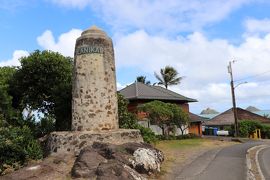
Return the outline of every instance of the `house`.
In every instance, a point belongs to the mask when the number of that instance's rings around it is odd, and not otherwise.
[[[189,133],[195,134],[201,136],[202,136],[202,123],[206,120],[200,116],[197,115],[190,112],[189,111],[190,122],[189,129],[188,127]]]
[[[128,107],[128,111],[137,114],[137,116],[139,120],[143,120],[146,116],[147,115],[143,112],[139,112],[137,111],[137,107],[142,104],[153,101],[154,100],[158,100],[167,103],[173,103],[179,105],[185,112],[189,113],[189,103],[193,102],[197,102],[197,100],[195,99],[189,98],[179,94],[172,91],[159,86],[147,85],[139,82],[135,82],[119,91],[119,93],[123,95],[129,102]],[[193,113],[190,117],[193,117],[193,121],[191,121],[192,132],[193,132],[198,135],[201,135],[201,121],[199,120],[203,119],[199,117],[195,117]],[[160,133],[159,127],[155,127],[148,124],[148,128],[149,127],[156,132]],[[189,133],[187,130],[185,133]],[[198,128],[196,131],[196,127]]]
[[[234,117],[233,108],[230,109],[216,116],[212,119],[204,122],[204,125],[210,127],[216,127],[220,129],[224,129],[224,127],[234,125]],[[270,119],[267,118],[251,112],[243,109],[241,108],[237,108],[237,116],[239,121],[244,120],[252,120],[260,122],[264,124],[270,124]]]

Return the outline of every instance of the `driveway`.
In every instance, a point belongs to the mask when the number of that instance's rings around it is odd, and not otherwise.
[[[222,180],[246,180],[246,153],[248,149],[252,147],[263,143],[259,142],[247,142],[247,143],[235,145],[227,147],[215,152],[209,152],[204,154],[200,157],[187,166],[180,172],[176,175],[175,179],[196,180],[217,180],[215,179]],[[269,157],[269,153],[267,150],[267,154],[263,153],[263,156],[266,155]]]

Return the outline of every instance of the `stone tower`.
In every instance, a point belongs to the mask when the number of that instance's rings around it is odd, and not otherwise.
[[[94,26],[89,29],[82,32],[81,36],[76,40],[74,59],[73,81],[72,100],[72,131],[92,131],[113,130],[118,129],[118,120],[117,113],[118,115],[116,87],[115,65],[113,45],[110,37],[108,37],[106,33],[97,27]]]

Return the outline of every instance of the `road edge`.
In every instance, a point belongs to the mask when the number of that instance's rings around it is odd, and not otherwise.
[[[246,180],[256,180],[255,174],[254,173],[254,169],[252,167],[251,161],[254,161],[251,159],[255,159],[255,162],[257,170],[261,179],[261,180],[265,180],[265,178],[261,170],[260,165],[258,159],[258,155],[260,151],[270,146],[264,145],[258,145],[253,147],[252,147],[247,150],[246,157],[246,163],[247,171]],[[256,151],[255,156],[256,157],[251,157],[251,151]]]

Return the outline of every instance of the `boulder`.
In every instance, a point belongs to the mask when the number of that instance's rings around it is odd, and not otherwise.
[[[141,173],[145,173],[149,174],[153,172],[160,172],[160,168],[161,164],[164,159],[164,156],[162,152],[158,150],[155,149],[139,148],[133,153],[133,159],[130,159],[131,162],[133,166],[137,171]]]
[[[95,142],[92,146],[88,146],[81,151],[78,157],[75,162],[71,173],[73,177],[80,178],[89,178],[89,177],[102,180],[125,179],[144,180],[146,175],[154,173],[159,172],[162,161],[164,161],[164,156],[162,152],[148,144],[144,143],[128,143],[120,145],[116,145],[107,143]],[[140,174],[145,174],[144,176]]]
[[[78,178],[82,178],[95,177],[96,175],[96,170],[101,162],[105,162],[107,161],[106,158],[105,158],[97,153],[92,147],[85,147],[80,153],[74,164],[71,172],[72,176]]]
[[[101,163],[97,169],[97,173],[96,171],[97,176],[97,180],[117,180],[121,179],[126,180],[124,179],[135,180],[143,180],[147,178],[145,178],[137,172],[124,164],[120,162],[113,160],[111,160],[106,163]]]

